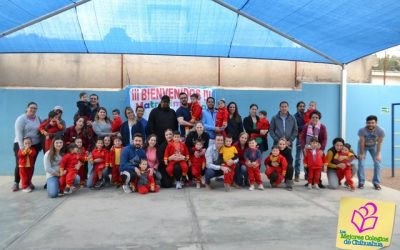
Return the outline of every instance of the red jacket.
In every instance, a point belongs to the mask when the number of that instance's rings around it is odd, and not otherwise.
[[[182,142],[174,143],[176,142],[173,141],[169,142],[166,148],[164,155],[164,161],[166,162],[168,161],[168,157],[176,153],[180,153],[180,154],[185,156],[187,161],[188,159],[189,161],[189,152],[185,144]]]
[[[202,118],[202,109],[201,105],[197,102],[190,104],[191,108],[191,118],[190,122],[193,123],[196,121],[200,121]]]
[[[110,167],[114,167],[117,166],[116,161],[115,163],[116,157],[116,150],[119,150],[120,151],[119,156],[121,156],[122,150],[123,147],[121,146],[119,147],[113,146],[110,151],[109,154],[109,165]],[[118,165],[120,165],[119,163]]]
[[[265,159],[264,163],[267,169],[268,167],[277,168],[282,168],[282,172],[285,173],[286,173],[287,168],[288,164],[286,159],[282,155],[274,156],[271,154]]]
[[[190,157],[190,159],[192,164],[192,168],[194,166],[201,166],[199,167],[204,168],[206,164],[206,160],[205,155],[203,155],[199,157],[195,157],[194,154]],[[202,150],[203,149],[199,150],[198,150],[194,147],[192,148],[193,152],[201,152]]]
[[[34,160],[37,153],[35,149],[35,148],[32,147],[26,150],[24,149],[19,149],[18,154],[17,152],[18,158],[18,163],[19,167],[29,167],[34,167]],[[29,165],[27,166],[27,162]]]
[[[85,148],[85,147],[82,146],[80,149],[80,153],[79,151],[78,153],[80,157],[80,159],[79,159],[82,164],[82,166],[85,162],[86,161],[88,160],[87,156],[87,152]]]
[[[310,116],[313,111],[315,111],[315,109],[309,109],[305,112],[304,117],[304,124],[305,124],[309,123],[311,119]]]
[[[315,160],[312,154],[312,149],[307,149],[304,156],[303,162],[304,166],[306,166],[309,168],[323,168],[321,167],[325,164],[327,164],[327,160],[324,153],[321,149],[316,149],[316,153]]]
[[[93,131],[91,127],[87,127],[86,131],[84,132],[82,132],[82,131],[78,134],[75,129],[75,126],[71,126],[66,129],[64,133],[64,141],[68,146],[71,142],[72,144],[76,138],[80,138],[82,139],[82,143],[85,148],[88,149],[91,147],[90,142],[93,137]]]
[[[53,135],[64,130],[64,128],[61,122],[57,124],[58,123],[51,124],[49,119],[41,123],[39,127],[39,130],[43,135],[45,130],[48,134]]]
[[[61,161],[60,164],[60,169],[66,170],[69,171],[77,171],[75,168],[76,164],[81,160],[81,158],[80,154],[76,153],[68,153],[63,156]]]
[[[244,149],[241,149],[240,144],[240,142],[238,141],[233,144],[233,145],[237,150],[238,151],[238,155],[239,163],[243,165],[245,164],[244,155],[245,149],[247,148],[247,144]]]
[[[216,113],[216,118],[215,127],[222,127],[226,126],[228,121],[229,115],[229,113],[226,107],[222,108],[218,108],[217,115]]]
[[[120,116],[116,116],[113,121],[111,125],[112,127],[112,132],[119,132],[120,130],[120,128],[123,122]]]
[[[103,159],[102,165],[103,164],[107,165],[109,161],[108,157],[108,153],[106,149],[103,148],[100,150],[96,148],[92,151],[90,160],[101,159]]]
[[[318,137],[318,140],[321,146],[321,150],[325,150],[325,149],[327,142],[327,130],[325,126],[321,123],[320,129]],[[303,130],[304,131],[301,131],[300,139],[301,147],[304,148],[306,143],[307,131],[309,123],[308,123],[304,125]]]

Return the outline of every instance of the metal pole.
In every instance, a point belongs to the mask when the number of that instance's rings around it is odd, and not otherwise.
[[[123,69],[124,62],[124,58],[122,53],[121,56],[121,70],[120,75],[121,73],[120,79],[121,77],[120,82],[121,80],[120,84],[121,84],[120,86],[122,90],[123,88],[123,73],[124,67]]]
[[[392,133],[391,139],[391,143],[392,147],[391,148],[392,166],[392,177],[396,176],[395,175],[394,166],[395,168],[395,137],[395,116],[394,111],[395,104],[392,104],[391,108],[391,135]]]
[[[346,119],[347,111],[346,113],[347,107],[347,70],[345,67],[345,65],[342,66],[341,75],[341,120],[340,133],[341,137],[345,140],[346,136]]]
[[[221,86],[221,82],[220,67],[220,57],[218,57],[218,86]]]
[[[386,85],[386,76],[387,64],[387,60],[386,49],[385,52],[384,62],[383,69],[383,85]]]

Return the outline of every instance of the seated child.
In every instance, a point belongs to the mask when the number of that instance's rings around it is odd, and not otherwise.
[[[105,186],[105,180],[103,177],[103,170],[106,168],[108,159],[108,154],[106,150],[103,146],[104,146],[104,142],[101,138],[97,138],[95,146],[97,146],[93,150],[91,154],[90,161],[93,167],[93,184],[96,189],[98,189]]]
[[[68,147],[67,149],[68,153],[63,156],[60,165],[60,170],[59,185],[60,193],[63,194],[63,193],[68,194],[72,193],[72,187],[78,174],[78,170],[79,170],[81,166],[81,162],[80,160],[81,158],[78,152],[78,147],[75,143],[71,143]]]
[[[346,181],[346,182],[349,187],[350,191],[355,191],[354,183],[352,179],[352,167],[351,162],[357,157],[351,151],[351,145],[347,143],[343,146],[343,147],[341,151],[336,153],[334,156],[333,161],[337,164],[343,163],[346,166],[343,168],[338,167],[337,170],[337,174],[339,182],[339,184],[344,177]]]
[[[81,138],[77,137],[74,142],[78,148],[78,153],[80,157],[81,166],[78,171],[78,174],[80,178],[80,187],[84,187],[85,186],[85,182],[87,178],[87,169],[88,153],[84,147],[83,148],[83,143]]]
[[[138,193],[143,194],[145,194],[149,192],[158,192],[160,188],[157,184],[156,186],[155,180],[153,174],[150,173],[146,159],[141,159],[139,166],[140,171],[140,175],[137,176],[137,187]]]
[[[286,173],[288,164],[285,158],[280,153],[279,147],[277,146],[273,146],[271,152],[271,154],[265,159],[264,163],[266,168],[265,173],[268,178],[270,181],[271,185],[273,188],[278,186],[285,178]]]

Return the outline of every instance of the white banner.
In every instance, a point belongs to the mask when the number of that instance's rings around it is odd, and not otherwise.
[[[128,95],[128,99],[127,104],[135,111],[137,106],[143,106],[145,110],[144,117],[147,120],[151,110],[159,105],[162,96],[166,95],[170,97],[170,107],[176,111],[180,106],[179,93],[183,92],[188,95],[188,102],[190,102],[190,94],[197,93],[200,97],[199,101],[204,110],[206,107],[206,99],[211,96],[213,96],[213,92],[214,88],[206,87],[182,87],[160,86],[127,86]]]

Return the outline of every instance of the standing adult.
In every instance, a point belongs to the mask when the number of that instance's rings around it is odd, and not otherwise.
[[[239,161],[237,166],[235,169],[235,173],[234,180],[237,185],[242,186],[249,186],[249,184],[247,168],[245,164],[244,153],[248,145],[247,145],[249,137],[247,133],[245,132],[241,132],[239,136],[239,139],[234,145],[238,152],[238,157]]]
[[[112,136],[117,134],[116,132],[112,133],[112,125],[111,121],[107,115],[107,111],[104,107],[100,107],[96,115],[95,120],[92,124],[92,126],[93,130],[97,137]]]
[[[251,104],[249,108],[249,116],[248,116],[243,119],[243,125],[245,130],[249,135],[250,138],[257,138],[261,135],[266,135],[268,131],[269,130],[261,130],[257,129],[257,122],[261,119],[257,115],[258,105],[256,104]],[[261,137],[262,141],[262,143],[258,144],[258,146],[261,152],[266,151],[267,149],[267,138]]]
[[[366,126],[362,128],[358,131],[359,141],[359,154],[358,177],[359,182],[358,186],[360,189],[364,188],[365,178],[364,166],[366,153],[369,152],[373,160],[374,168],[374,173],[372,181],[375,189],[377,190],[381,190],[380,181],[381,181],[381,177],[380,173],[381,169],[381,150],[383,139],[385,136],[384,130],[377,125],[378,120],[376,115],[371,115],[366,118]]]
[[[15,137],[14,142],[13,149],[15,156],[16,163],[14,175],[14,183],[12,187],[12,191],[18,191],[20,179],[18,163],[18,151],[23,148],[23,139],[26,137],[30,137],[32,141],[32,148],[33,146],[38,153],[42,150],[42,146],[41,139],[39,133],[39,127],[41,123],[40,117],[36,115],[38,107],[37,103],[33,102],[29,102],[26,109],[25,113],[21,115],[16,119],[15,124]],[[37,153],[34,158],[33,165],[35,164],[38,154]],[[32,190],[36,187],[32,184],[29,186]]]
[[[214,144],[211,144],[206,151],[206,160],[205,181],[205,185],[207,190],[211,190],[210,181],[211,183],[211,178],[221,176],[225,173],[227,173],[231,171],[229,167],[222,165],[223,161],[222,157],[220,155],[220,150],[222,147],[224,143],[224,139],[223,135],[219,134],[215,135],[215,140]],[[239,161],[230,159],[225,163],[228,165],[236,164]]]
[[[132,144],[134,134],[138,133],[142,134],[143,138],[145,135],[143,125],[141,122],[138,122],[131,107],[126,107],[124,112],[125,116],[128,119],[124,122],[123,122],[120,128],[120,132],[122,139],[122,143],[124,147],[129,145]]]
[[[239,133],[240,135],[243,131],[243,126],[242,119],[238,112],[238,108],[236,103],[234,102],[230,102],[227,107],[228,107],[229,117],[227,126],[225,130],[226,134],[228,134],[232,135],[233,141],[233,142],[237,142],[239,138]]]
[[[91,124],[95,119],[100,107],[99,102],[99,98],[97,94],[91,94],[89,100],[90,116],[89,115],[90,120],[89,118],[88,122],[90,126]]]
[[[301,159],[303,154],[301,146],[301,142],[300,138],[301,133],[298,133],[298,135],[296,139],[296,146],[295,165],[294,167],[295,171],[295,177],[294,182],[299,182],[300,169]],[[297,111],[294,115],[295,118],[297,123],[298,129],[298,131],[303,131],[304,124],[304,120],[305,102],[301,101],[299,101],[296,106],[297,107]]]
[[[186,137],[185,131],[185,127],[193,127],[193,123],[190,123],[191,117],[190,109],[188,103],[188,97],[186,93],[182,92],[179,94],[180,106],[176,112],[177,119],[179,126],[179,130],[182,138]]]
[[[144,113],[144,107],[139,105],[139,106],[136,107],[136,121],[141,123],[142,125],[142,132],[141,132],[145,139],[146,138],[147,138],[146,134],[146,130],[148,121],[144,118],[143,119]]]
[[[218,132],[223,131],[216,127],[215,128],[216,116],[217,112],[215,110],[215,99],[211,96],[206,99],[206,101],[207,109],[203,110],[202,113],[202,122],[204,126],[205,130],[209,135],[210,138],[209,145],[212,145],[214,142],[216,133],[214,132]]]
[[[54,198],[58,197],[59,191],[60,164],[62,159],[61,150],[64,144],[62,138],[62,137],[57,136],[53,138],[53,139],[49,150],[45,153],[44,158],[44,167],[46,175],[46,183],[48,195],[50,198]]]
[[[170,108],[170,100],[169,96],[165,95],[161,98],[160,104],[150,112],[149,118],[147,126],[147,131],[146,131],[148,135],[152,134],[156,134],[158,141],[158,145],[162,144],[165,140],[164,134],[165,130],[170,129],[174,131],[178,129],[178,124],[175,111]]]
[[[289,106],[288,101],[282,101],[279,105],[280,111],[274,116],[273,116],[271,120],[269,133],[274,141],[274,145],[278,145],[277,144],[280,138],[286,138],[289,148],[292,148],[293,142],[296,138],[298,134],[298,129],[296,119],[288,112]]]

